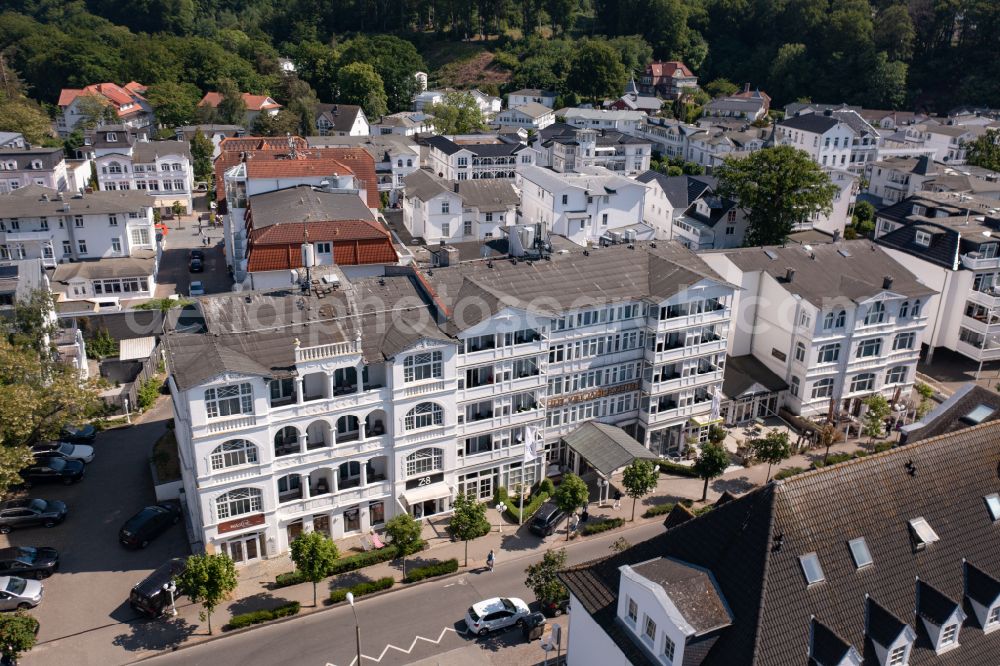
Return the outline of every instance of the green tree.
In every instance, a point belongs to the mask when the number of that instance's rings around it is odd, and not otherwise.
[[[569,593],[567,589],[558,578],[558,574],[566,568],[567,555],[564,549],[546,551],[541,561],[528,566],[525,570],[526,575],[525,586],[533,591],[536,600],[543,606],[549,603],[558,604],[567,598]]]
[[[778,244],[784,242],[794,225],[816,212],[829,213],[838,188],[806,152],[789,146],[777,146],[762,149],[742,158],[727,157],[714,173],[719,183],[718,193],[722,196],[735,200],[745,212],[748,224],[745,245],[750,246]]]
[[[262,113],[255,118],[251,128],[254,134],[260,136],[278,136],[283,137],[289,134],[297,134],[300,130],[301,121],[300,116],[287,109],[282,109],[278,113],[273,115]]]
[[[658,477],[657,468],[651,461],[636,459],[623,470],[622,483],[627,495],[633,499],[631,519],[633,522],[637,500],[646,496],[656,487]]]
[[[916,415],[919,420],[931,410],[933,403],[933,399],[935,392],[933,388],[927,384],[922,382],[917,382],[914,387],[919,397],[919,401],[916,408]]]
[[[912,56],[916,32],[908,9],[905,4],[894,4],[878,12],[875,22],[874,40],[875,48],[881,51],[885,51],[891,59],[899,61],[909,61]]]
[[[290,556],[297,569],[307,581],[312,582],[313,594],[313,605],[317,607],[317,584],[326,578],[338,555],[337,547],[330,538],[316,531],[301,534],[290,543]]]
[[[772,466],[788,458],[791,454],[791,449],[788,432],[772,429],[762,438],[755,439],[748,443],[754,459],[768,464],[767,482],[770,480]]]
[[[187,560],[185,570],[176,578],[178,592],[188,597],[192,603],[200,603],[204,609],[200,616],[202,620],[207,620],[209,634],[212,635],[211,617],[214,609],[236,589],[238,582],[237,572],[233,560],[224,554],[191,555]]]
[[[486,130],[486,125],[482,113],[473,95],[467,92],[451,92],[446,94],[442,103],[432,105],[428,108],[427,112],[434,117],[434,123],[435,131],[440,134],[466,134]]]
[[[24,135],[26,141],[34,145],[49,144],[55,141],[52,130],[51,120],[41,107],[35,102],[20,95],[11,97],[0,91],[0,131],[11,132],[18,132]]]
[[[200,130],[196,130],[190,142],[190,150],[192,157],[194,175],[196,180],[205,181],[211,180],[213,169],[213,164],[212,159],[214,151],[214,145]]]
[[[704,91],[713,97],[723,97],[732,95],[739,92],[739,87],[727,79],[723,78],[717,78],[703,86]]]
[[[337,74],[338,101],[342,103],[360,105],[368,118],[374,120],[386,114],[388,107],[388,102],[382,79],[371,65],[361,62],[355,62],[342,67]]]
[[[567,514],[571,514],[581,507],[586,505],[589,500],[589,490],[585,482],[578,476],[572,473],[568,473],[562,479],[553,496],[553,500],[557,507]],[[567,528],[567,541],[570,537],[570,532]]]
[[[223,78],[218,81],[217,91],[221,96],[221,100],[215,110],[215,115],[220,123],[244,126],[246,122],[246,104],[239,87],[235,81],[229,78]]]
[[[391,543],[397,547],[399,554],[402,558],[402,571],[404,578],[406,575],[406,555],[414,550],[421,541],[421,534],[422,530],[421,523],[407,513],[400,513],[386,523],[385,530],[391,539]]]
[[[580,43],[572,59],[566,81],[567,87],[581,96],[595,103],[601,98],[609,96],[619,97],[628,78],[619,53],[607,43],[594,40],[586,40]]]
[[[110,334],[106,328],[99,329],[89,338],[85,342],[87,357],[99,360],[103,358],[117,356],[119,352],[119,344]]]
[[[77,108],[81,116],[78,126],[86,130],[102,125],[114,123],[118,120],[115,108],[104,96],[95,94],[85,94],[78,98]]]
[[[879,52],[875,57],[873,63],[867,68],[868,90],[866,101],[872,106],[879,108],[899,109],[905,104],[907,95],[907,84],[908,66],[905,62],[897,61],[890,61],[885,52]]]
[[[33,648],[36,642],[36,634],[39,624],[34,617],[22,611],[15,612],[17,613],[0,616],[0,652],[6,663],[16,664],[19,656]]]
[[[153,108],[158,123],[163,126],[171,128],[192,124],[197,117],[197,105],[201,97],[200,90],[192,83],[165,81],[148,86],[145,96]]]
[[[463,541],[465,548],[465,562],[464,566],[468,566],[468,542],[486,534],[491,530],[486,514],[486,505],[479,502],[466,494],[459,494],[456,498],[453,505],[453,513],[449,525],[449,530],[454,537]]]
[[[852,225],[857,235],[864,236],[875,231],[875,208],[870,202],[864,201],[858,201],[855,205],[852,217]]]
[[[873,394],[863,400],[866,410],[862,417],[862,433],[871,441],[884,435],[885,422],[891,413],[891,407],[887,399],[880,394]]]
[[[995,171],[1000,171],[1000,130],[990,129],[974,140],[966,144],[967,156],[967,163]]]
[[[346,41],[341,46],[339,63],[341,67],[354,62],[365,62],[371,65],[380,77],[384,85],[389,111],[394,112],[409,109],[416,89],[416,81],[413,75],[418,71],[428,71],[427,67],[419,53],[411,42],[392,35],[380,34],[371,36],[362,35]]]
[[[711,479],[720,477],[725,471],[729,464],[729,454],[722,445],[710,441],[701,446],[701,450],[694,462],[693,469],[699,478],[704,479],[702,501],[706,501],[707,497],[708,485]]]

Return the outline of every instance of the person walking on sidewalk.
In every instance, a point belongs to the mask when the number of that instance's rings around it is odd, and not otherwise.
[[[486,560],[488,569],[493,573],[495,562],[495,555],[493,550],[491,549],[488,555]]]

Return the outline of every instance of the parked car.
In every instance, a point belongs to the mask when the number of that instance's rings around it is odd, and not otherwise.
[[[198,273],[203,272],[204,268],[204,263],[202,258],[192,257],[189,262],[189,271],[193,273]]]
[[[476,603],[468,609],[465,620],[469,632],[482,636],[494,631],[508,628],[516,625],[520,626],[531,611],[523,600],[516,598],[508,598],[496,597]]]
[[[151,540],[165,531],[180,520],[181,514],[179,505],[165,502],[155,505],[147,506],[126,521],[119,533],[119,541],[127,547],[138,548],[145,548]]]
[[[189,288],[189,295],[193,297],[194,296],[201,296],[205,295],[204,287],[202,281],[191,281]]]
[[[64,427],[60,435],[60,440],[71,443],[78,444],[93,444],[96,438],[97,431],[94,425],[86,424],[78,427],[70,426]]]
[[[59,458],[67,460],[78,460],[84,463],[89,463],[93,461],[95,456],[94,447],[82,444],[75,444],[67,442],[46,442],[33,445],[32,450],[36,458]]]
[[[68,460],[60,458],[42,458],[34,460],[34,463],[20,472],[27,485],[33,483],[58,481],[66,485],[70,485],[82,479],[84,474],[85,464],[78,460]]]
[[[0,610],[25,610],[36,606],[41,602],[43,591],[43,585],[38,581],[11,576],[0,577]]]
[[[192,249],[189,255],[189,259],[192,260],[196,259],[204,262],[205,257],[204,252],[199,249]]]
[[[173,579],[185,570],[185,560],[181,558],[173,558],[159,567],[145,579],[133,587],[130,593],[129,600],[130,606],[138,612],[148,617],[155,618],[162,614],[171,604],[170,592],[163,586],[168,586]]]
[[[558,617],[567,611],[569,603],[569,597],[567,596],[558,600],[545,600],[540,603],[541,612],[548,617]]]
[[[52,575],[58,568],[59,560],[59,554],[56,549],[49,547],[23,547],[11,547],[0,549],[0,575],[14,575],[24,578],[29,576],[39,579]]]
[[[529,530],[533,533],[542,537],[551,536],[555,531],[559,524],[565,517],[565,513],[552,503],[546,503],[536,512],[529,525]]]
[[[62,522],[65,518],[68,512],[66,504],[60,501],[35,498],[24,498],[11,500],[0,503],[0,534],[9,534],[13,529],[41,525],[47,527],[52,527]]]

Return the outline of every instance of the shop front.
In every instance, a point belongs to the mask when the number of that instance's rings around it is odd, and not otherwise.
[[[452,488],[444,480],[444,472],[440,472],[418,478],[408,480],[402,496],[402,502],[409,513],[416,519],[420,519],[449,511],[451,507]]]
[[[261,513],[219,523],[217,529],[219,537],[216,543],[220,552],[227,555],[238,565],[242,565],[259,560],[266,557],[266,533],[264,529],[256,530],[252,529],[265,524],[265,515]]]

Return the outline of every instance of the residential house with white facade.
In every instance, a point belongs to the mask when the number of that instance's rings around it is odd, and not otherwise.
[[[869,164],[865,175],[868,182],[866,192],[879,200],[882,205],[890,206],[924,189],[924,184],[937,176],[937,166],[927,155],[919,157],[892,157]]]
[[[46,268],[56,269],[51,278],[53,290],[59,292],[59,301],[87,300],[99,305],[114,306],[125,300],[151,297],[155,290],[158,247],[151,203],[146,195],[135,191],[98,192],[74,194],[63,193],[33,184],[0,196],[0,260],[40,259]]]
[[[654,228],[656,240],[671,240],[675,233],[674,220],[683,215],[696,200],[709,192],[714,180],[710,177],[700,177],[684,175],[678,176],[669,176],[661,172],[649,170],[637,175],[636,180],[646,186],[643,215],[644,222]]]
[[[14,148],[23,149],[29,147],[22,134],[18,132],[8,132],[0,132],[0,149],[9,149]]]
[[[824,244],[742,249],[701,255],[724,278],[741,288],[736,297],[734,316],[743,324],[730,336],[730,356],[752,355],[789,386],[785,407],[795,414],[812,417],[843,413],[858,416],[864,399],[875,392],[894,402],[907,398],[916,378],[916,365],[930,312],[937,306],[938,290],[922,281],[886,252],[865,239]]]
[[[175,128],[175,137],[177,141],[185,140],[190,144],[197,132],[201,132],[213,145],[212,159],[214,160],[221,153],[220,146],[223,140],[227,138],[238,138],[244,136],[246,131],[243,127],[235,125],[217,124],[202,124],[196,125],[182,126]]]
[[[530,102],[521,105],[509,107],[498,114],[496,118],[497,124],[502,128],[523,128],[538,131],[555,123],[555,113],[550,107],[534,102]]]
[[[779,144],[791,145],[808,153],[813,160],[822,167],[847,169],[851,166],[852,146],[856,134],[850,125],[833,115],[832,110],[822,114],[806,113],[786,118],[776,124],[775,142]]]
[[[253,127],[255,121],[262,114],[269,116],[274,116],[281,110],[282,106],[269,96],[263,95],[256,95],[249,93],[242,93],[242,97],[246,110],[243,126],[247,128]],[[207,107],[217,109],[224,97],[216,91],[208,91],[198,103],[197,107]]]
[[[752,122],[766,116],[767,112],[765,101],[760,98],[744,98],[732,96],[725,96],[710,100],[703,108],[703,115],[707,117],[736,118]]]
[[[533,164],[533,152],[525,145],[517,141],[512,141],[493,135],[479,135],[453,136],[435,135],[423,140],[422,144],[427,146],[426,166],[440,178],[447,180],[514,179],[516,169]]]
[[[308,146],[316,148],[325,147],[352,147],[364,149],[372,156],[375,162],[375,171],[378,183],[378,193],[388,195],[388,205],[394,206],[401,202],[404,187],[402,179],[420,168],[420,147],[412,140],[400,135],[387,134],[357,137],[307,137]]]
[[[498,488],[536,483],[549,471],[580,467],[563,438],[588,420],[618,426],[659,455],[683,451],[688,436],[703,437],[711,421],[711,396],[720,384],[733,289],[691,252],[664,242],[569,252],[538,263],[476,261],[420,273],[409,267],[387,268],[383,277],[319,281],[300,291],[248,292],[200,298],[196,306],[205,326],[169,332],[164,340],[184,487],[193,531],[208,552],[225,552],[240,565],[287,552],[289,542],[304,531],[319,531],[337,539],[366,533],[403,511],[420,519],[449,512],[458,493],[489,502]],[[525,439],[530,426],[544,441],[544,457],[525,462]]]
[[[424,239],[428,243],[447,243],[483,240],[502,237],[507,226],[514,224],[519,197],[510,180],[494,179],[447,181],[438,178],[428,171],[421,169],[404,178],[405,194],[403,201],[403,223],[410,235]]]
[[[84,102],[87,97],[92,97],[114,109],[117,122],[139,133],[148,134],[155,125],[154,113],[151,106],[144,96],[146,89],[144,85],[132,81],[122,86],[109,82],[90,85],[80,89],[62,89],[57,104],[61,112],[55,123],[58,134],[64,138],[75,130],[81,121],[90,120]]]
[[[416,94],[413,99],[413,111],[424,112],[434,105],[443,103],[449,93],[467,93],[472,96],[484,118],[488,123],[502,110],[502,100],[498,97],[486,94],[476,89],[457,91],[453,89],[443,89],[441,90],[424,90]]]
[[[193,211],[192,194],[194,183],[193,162],[188,141],[184,140],[156,141],[140,140],[124,126],[104,126],[95,130],[89,146],[93,152],[99,191],[134,190],[142,191],[150,196],[152,206],[165,212],[170,210],[175,203],[179,203],[185,211]]]
[[[85,186],[90,174],[88,169],[80,169],[78,164],[65,160],[63,148],[27,148],[9,147],[0,149],[0,195],[30,185],[36,185],[59,191],[77,192]]]
[[[554,109],[556,100],[558,96],[556,92],[547,90],[537,89],[521,89],[507,94],[507,107],[512,108],[530,103],[540,104],[550,109]]]
[[[643,223],[645,185],[600,167],[584,167],[578,172],[561,173],[541,167],[529,166],[519,170],[515,184],[521,194],[520,223],[531,225],[540,224],[545,232],[563,236],[578,245],[585,246],[605,242],[649,239],[653,237],[653,228]]]
[[[686,94],[694,93],[698,88],[696,75],[681,61],[653,61],[646,66],[639,79],[639,90],[646,95],[658,95],[668,99],[675,100]]]
[[[535,154],[534,161],[536,165],[549,167],[558,172],[578,171],[585,167],[599,166],[621,174],[632,176],[648,170],[652,154],[652,144],[647,140],[613,130],[597,130],[578,127],[564,123],[556,123],[547,127],[529,139],[529,145]]]
[[[370,132],[370,124],[362,108],[358,105],[336,104],[318,104],[316,110],[316,125],[317,133],[321,136],[368,136]]]
[[[627,134],[635,134],[639,125],[649,116],[643,111],[602,109],[567,108],[559,111],[556,116],[562,116],[565,123],[582,128],[598,130],[615,130]]]
[[[370,126],[370,135],[397,135],[407,137],[411,137],[421,134],[434,132],[433,117],[421,112],[405,111],[383,116],[380,120]]]

